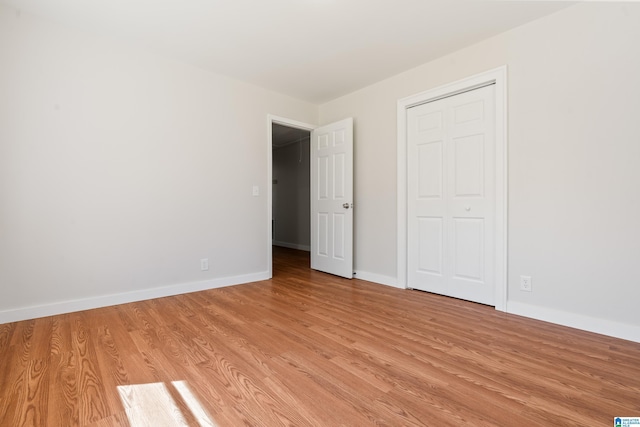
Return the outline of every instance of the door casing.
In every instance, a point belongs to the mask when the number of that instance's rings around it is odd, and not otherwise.
[[[496,198],[495,203],[495,294],[494,301],[496,310],[506,311],[507,289],[507,182],[507,67],[504,66],[475,75],[423,92],[401,99],[397,102],[397,230],[397,265],[398,287],[407,288],[407,261],[408,257],[407,238],[408,220],[407,201],[407,145],[408,141],[407,124],[407,110],[412,107],[470,90],[493,83],[495,84],[495,194]]]

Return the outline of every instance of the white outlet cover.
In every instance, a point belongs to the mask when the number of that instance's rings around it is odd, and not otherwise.
[[[520,289],[523,291],[527,292],[531,292],[532,290],[532,280],[531,276],[520,276]]]
[[[253,196],[259,196],[259,186],[255,185],[257,186],[253,186],[252,192]]]

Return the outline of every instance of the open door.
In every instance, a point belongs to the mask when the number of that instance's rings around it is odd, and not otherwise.
[[[353,118],[347,119],[314,129],[311,134],[311,268],[328,273],[348,278],[353,278]]]

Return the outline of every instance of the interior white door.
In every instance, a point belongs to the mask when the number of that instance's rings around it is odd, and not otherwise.
[[[494,86],[490,85],[408,109],[408,162],[407,166],[408,226],[408,287],[491,305],[494,305],[495,185],[495,103]]]
[[[353,278],[353,118],[347,119],[315,129],[311,134],[311,268],[347,278]]]

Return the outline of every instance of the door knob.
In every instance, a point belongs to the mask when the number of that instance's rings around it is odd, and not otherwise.
[[[466,206],[465,209],[467,212],[471,210],[471,207],[470,206]]]
[[[344,203],[343,206],[343,208],[348,209],[350,208],[350,204],[348,203]]]

